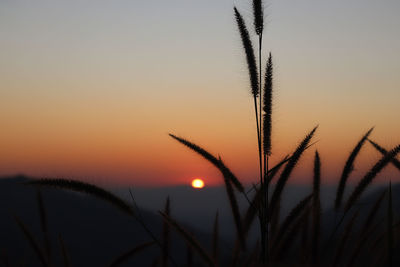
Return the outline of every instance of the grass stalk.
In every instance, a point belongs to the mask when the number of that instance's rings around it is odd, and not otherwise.
[[[133,215],[133,211],[131,206],[121,199],[113,194],[101,188],[91,184],[85,183],[80,181],[63,179],[42,179],[38,180],[34,180],[26,183],[29,185],[40,186],[47,186],[70,190],[81,193],[85,193],[93,196],[99,199],[107,202],[111,204],[119,209],[125,213],[132,216]]]
[[[185,240],[194,250],[198,252],[198,253],[205,262],[210,266],[215,267],[216,265],[213,259],[212,258],[200,244],[194,236],[187,231],[174,220],[171,217],[160,211],[159,212],[160,214],[164,220],[182,236]]]
[[[321,217],[320,189],[321,177],[321,164],[320,157],[318,151],[315,152],[314,167],[313,192],[312,220],[312,226],[313,224],[312,230],[311,253],[311,266],[319,266],[319,239],[320,235]]]
[[[362,147],[365,142],[371,133],[373,129],[374,128],[370,128],[367,132],[359,141],[350,154],[345,164],[340,180],[336,195],[335,204],[335,210],[338,211],[342,203],[342,200],[347,180],[351,173],[354,169],[354,162]]]
[[[290,159],[286,165],[276,185],[275,189],[271,198],[270,205],[269,214],[273,214],[275,209],[277,208],[277,204],[280,199],[285,186],[292,172],[299,160],[301,156],[307,147],[315,132],[318,126],[316,126],[316,127],[312,129],[298,146]]]
[[[13,216],[18,226],[23,233],[26,239],[39,259],[42,266],[45,267],[50,267],[47,258],[45,254],[40,247],[39,244],[27,227],[17,216]]]

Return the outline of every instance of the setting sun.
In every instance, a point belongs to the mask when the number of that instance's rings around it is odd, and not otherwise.
[[[201,179],[197,179],[199,178],[192,180],[192,183],[191,184],[193,188],[200,189],[204,187],[204,181]]]

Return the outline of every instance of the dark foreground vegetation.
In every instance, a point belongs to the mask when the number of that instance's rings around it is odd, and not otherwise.
[[[177,221],[170,214],[171,208],[169,198],[158,214],[159,227],[152,225],[138,209],[133,195],[130,203],[103,189],[83,182],[60,179],[44,179],[22,181],[25,185],[37,188],[54,187],[87,194],[109,203],[120,212],[97,219],[121,222],[113,225],[116,229],[128,229],[121,225],[135,222],[137,231],[125,235],[128,240],[116,240],[109,236],[98,235],[98,242],[108,243],[107,250],[81,253],[93,253],[93,258],[102,253],[110,254],[110,260],[93,266],[121,266],[144,253],[150,253],[138,266],[400,266],[400,257],[394,252],[399,250],[400,223],[394,205],[393,188],[389,181],[385,189],[367,198],[362,198],[374,180],[385,167],[392,165],[400,171],[400,163],[396,158],[400,150],[400,145],[389,149],[384,148],[370,139],[373,128],[369,129],[355,145],[345,163],[339,178],[332,216],[322,216],[320,196],[321,172],[322,159],[314,148],[313,139],[318,127],[310,130],[300,142],[298,146],[277,164],[270,167],[269,160],[273,155],[273,147],[271,143],[272,125],[273,63],[271,52],[263,69],[262,51],[263,19],[263,1],[253,0],[254,32],[258,40],[258,64],[248,28],[239,10],[233,8],[244,51],[250,78],[250,90],[254,105],[258,144],[259,180],[250,188],[245,188],[241,181],[227,166],[222,159],[186,139],[170,134],[172,138],[206,159],[220,171],[229,201],[235,228],[235,240],[228,244],[220,242],[219,233],[220,226],[217,212],[210,238],[206,240]],[[36,195],[41,233],[40,241],[31,231],[32,222],[14,215],[14,221],[26,240],[19,240],[29,244],[38,262],[43,266],[86,266],[69,259],[68,246],[64,241],[68,236],[59,235],[56,247],[53,238],[49,237],[45,204],[40,191]],[[314,162],[312,192],[302,200],[284,217],[281,213],[282,199],[288,182],[302,155],[314,149]],[[345,192],[348,187],[347,182],[354,168],[357,157],[362,148],[369,143],[380,152],[381,158],[373,164],[347,196]],[[2,256],[4,266],[31,266],[29,262],[10,263],[6,248]],[[254,241],[249,238],[249,232],[253,224],[258,224],[258,238]],[[247,207],[243,210],[239,209],[238,196],[247,200]],[[121,242],[134,245],[120,251],[115,251]],[[179,256],[170,252],[179,250]],[[179,246],[172,249],[178,239]],[[94,227],[99,222],[93,220]],[[110,229],[104,229],[105,234]]]

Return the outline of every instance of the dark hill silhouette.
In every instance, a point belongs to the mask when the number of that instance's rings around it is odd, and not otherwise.
[[[106,266],[114,259],[125,251],[145,242],[152,241],[150,237],[143,229],[138,222],[124,214],[110,204],[87,195],[51,188],[42,187],[41,191],[46,211],[53,258],[56,266],[61,266],[61,255],[58,236],[61,235],[67,247],[73,266]],[[22,263],[22,266],[40,266],[39,260],[18,227],[13,215],[18,216],[27,226],[42,246],[44,242],[36,197],[37,189],[33,186],[25,185],[29,178],[23,176],[0,178],[0,250],[3,260],[5,255],[13,265]],[[146,204],[153,199],[155,205],[162,209],[163,194],[171,193],[172,199],[172,216],[185,223],[185,227],[194,233],[197,238],[204,244],[211,244],[211,236],[207,232],[211,232],[212,216],[219,205],[209,206],[212,202],[220,204],[227,201],[222,188],[211,188],[200,196],[194,195],[190,188],[182,187],[163,189],[158,188],[136,189],[138,203]],[[364,222],[371,207],[382,191],[388,187],[379,186],[370,188],[368,193],[360,200],[356,208],[360,208],[358,222]],[[227,210],[220,212],[222,216],[220,223],[221,230],[232,234],[224,236],[225,241],[221,241],[222,254],[228,257],[231,250],[231,240],[234,228],[228,206]],[[135,266],[150,266],[152,262],[160,256],[160,249],[154,245],[135,256],[129,263]],[[152,211],[140,210],[144,222],[147,226],[157,237],[161,236],[162,223],[161,218],[156,212],[157,207],[153,207]],[[327,240],[335,223],[341,218],[326,203],[322,218],[323,239]],[[311,189],[305,186],[290,185],[283,209],[288,210]],[[172,240],[172,258],[180,264],[184,262],[186,257],[186,245],[178,235],[174,234]],[[395,222],[398,221],[398,211],[400,207],[400,185],[393,185],[393,206],[395,213]],[[385,198],[376,216],[376,222],[384,220],[386,215],[387,199]],[[350,212],[334,237],[340,237],[344,227],[351,216]],[[196,207],[191,208],[191,201],[197,202],[197,198],[205,200]],[[118,190],[119,194],[127,199],[128,188]],[[253,241],[258,237],[257,226],[253,225]],[[353,247],[356,239],[349,239],[348,244]],[[335,190],[328,187],[326,196]],[[329,197],[324,200],[331,203],[333,198]],[[196,209],[202,205],[202,209],[197,214]],[[354,228],[360,228],[361,224],[356,223]],[[379,226],[384,230],[385,222]],[[183,199],[187,199],[187,203],[182,203]],[[282,217],[288,212],[283,211]],[[247,203],[241,202],[242,207]],[[152,204],[145,207],[151,208]]]
[[[44,204],[47,214],[48,227],[52,248],[52,254],[57,267],[61,265],[61,252],[58,238],[61,234],[71,259],[73,266],[106,266],[113,260],[124,252],[138,245],[152,240],[149,235],[145,232],[138,222],[122,213],[114,207],[102,201],[89,196],[52,188],[41,188]],[[22,175],[17,177],[0,179],[0,249],[3,259],[7,258],[13,265],[21,263],[25,266],[40,266],[39,261],[18,226],[13,216],[18,216],[26,225],[41,245],[44,241],[40,225],[40,220],[35,187],[23,184],[30,180]],[[154,245],[137,254],[129,263],[135,266],[150,266],[154,260],[160,256],[160,248]],[[157,214],[143,210],[139,210],[145,224],[156,236],[160,236],[162,225],[161,217]],[[186,246],[177,235],[172,235],[172,258],[180,264],[186,260]],[[198,231],[194,234],[204,243],[211,243],[211,238],[207,235]]]

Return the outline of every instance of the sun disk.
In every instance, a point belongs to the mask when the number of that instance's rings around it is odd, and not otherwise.
[[[193,188],[200,189],[204,187],[204,181],[201,179],[197,179],[199,178],[192,180],[192,183],[191,184]]]

